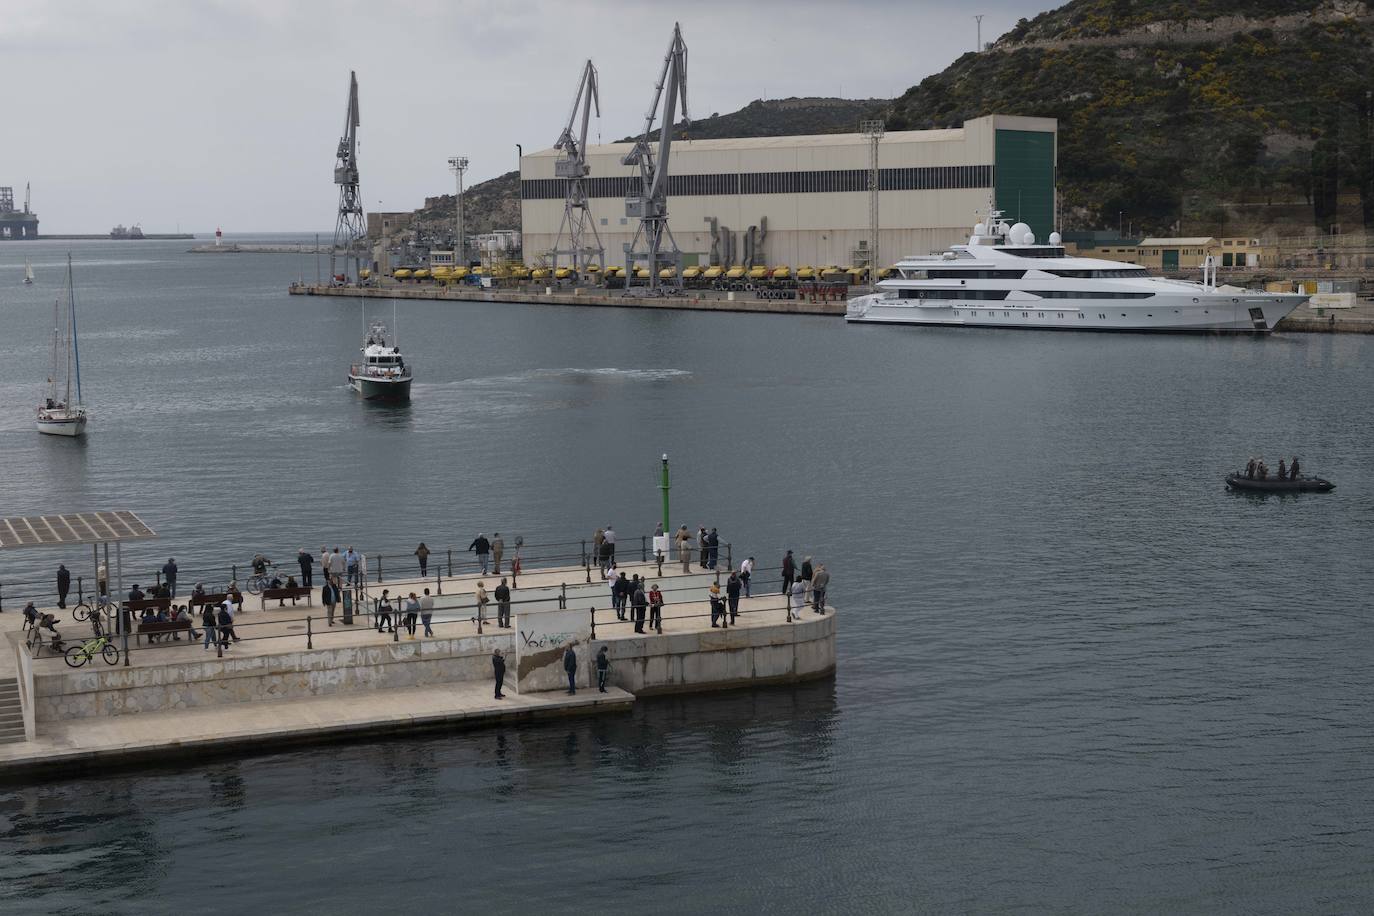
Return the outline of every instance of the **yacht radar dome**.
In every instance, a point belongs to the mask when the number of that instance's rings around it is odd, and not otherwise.
[[[1011,228],[1008,234],[1011,244],[1028,244],[1024,239],[1025,235],[1030,232],[1030,227],[1026,224],[1022,222],[1017,222]]]
[[[1058,232],[1051,232],[1048,238],[1048,243],[1053,246],[1057,246],[1062,244],[1062,235]]]

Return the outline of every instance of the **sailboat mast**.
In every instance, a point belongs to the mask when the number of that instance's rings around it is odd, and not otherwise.
[[[72,276],[71,263],[69,254],[69,266],[67,286],[68,290],[68,307],[66,315],[66,321],[64,341],[64,347],[66,362],[66,383],[64,403],[69,409],[72,405],[71,396],[72,374],[72,324],[73,312],[71,306],[73,293],[72,286]]]
[[[68,258],[69,275],[68,279],[70,292],[69,307],[71,338],[71,345],[74,356],[77,393],[77,404],[82,404],[83,400],[81,388],[81,383],[79,353],[79,342],[78,342],[74,284],[72,277],[71,257],[69,253]]]

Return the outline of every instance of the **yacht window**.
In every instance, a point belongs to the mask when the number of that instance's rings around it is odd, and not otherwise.
[[[932,269],[924,272],[929,279],[1020,279],[1024,277],[1026,271],[1022,270],[976,269],[952,269],[946,270]]]
[[[1065,258],[1065,248],[1046,246],[1046,247],[1024,248],[1018,248],[998,247],[1001,251],[1016,256],[1034,258]]]
[[[1115,278],[1148,276],[1148,271],[1144,269],[1083,269],[1051,268],[1044,271],[1063,278]]]
[[[954,290],[932,289],[911,289],[905,288],[900,290],[900,298],[907,299],[954,300],[1003,300],[1008,296],[1009,290],[974,290],[964,289]]]
[[[1105,292],[1071,291],[1028,290],[1034,294],[1042,298],[1071,299],[1141,299],[1154,297],[1155,293],[1141,292]]]

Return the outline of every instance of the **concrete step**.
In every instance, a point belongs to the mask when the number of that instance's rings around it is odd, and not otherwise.
[[[27,739],[23,731],[21,730],[16,734],[6,734],[0,733],[0,744],[24,743]]]

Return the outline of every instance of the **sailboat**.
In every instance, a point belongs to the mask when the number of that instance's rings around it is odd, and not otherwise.
[[[24,277],[24,285],[32,285],[34,282],[34,272],[30,261],[26,258],[25,262]]]
[[[64,296],[55,300],[52,346],[52,366],[48,380],[48,391],[43,403],[38,406],[36,417],[37,428],[40,433],[70,437],[77,437],[84,433],[87,422],[87,416],[82,400],[72,264],[68,254],[68,272]],[[59,390],[57,378],[65,366],[65,386]],[[76,401],[72,402],[72,387],[74,377],[76,386]]]

